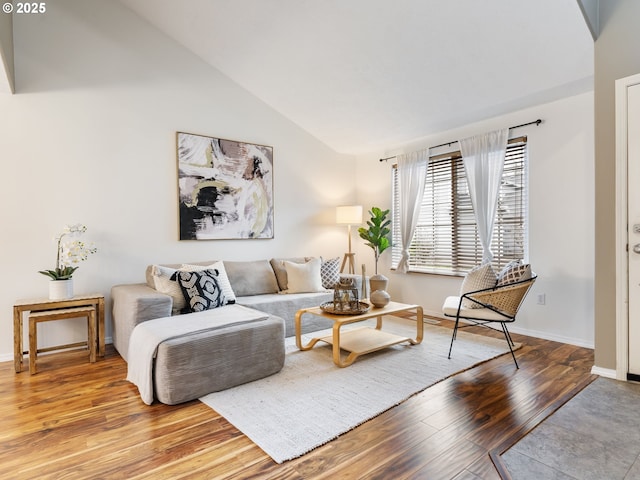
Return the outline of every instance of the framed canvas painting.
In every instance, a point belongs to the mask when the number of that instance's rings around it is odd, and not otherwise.
[[[179,228],[180,240],[247,239],[269,239],[274,237],[273,200],[273,147],[186,133],[177,132],[178,185],[179,189]]]

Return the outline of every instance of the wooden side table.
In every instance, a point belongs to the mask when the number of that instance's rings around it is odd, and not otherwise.
[[[96,306],[87,306],[85,307],[78,307],[30,312],[28,316],[29,320],[29,370],[31,375],[37,374],[37,354],[41,352],[58,350],[87,345],[89,352],[89,360],[92,364],[96,362],[97,337]],[[88,338],[86,342],[82,342],[38,349],[37,342],[37,327],[39,323],[44,322],[75,318],[79,317],[87,317],[88,323]]]
[[[28,352],[23,351],[23,313],[27,311],[31,312],[52,311],[77,307],[88,307],[93,306],[96,311],[97,337],[97,355],[103,357],[105,353],[105,337],[104,320],[105,316],[104,307],[104,296],[100,294],[91,294],[87,295],[77,295],[70,299],[60,300],[52,300],[44,298],[23,300],[18,300],[13,307],[14,337],[14,366],[16,374],[22,371],[23,354]]]

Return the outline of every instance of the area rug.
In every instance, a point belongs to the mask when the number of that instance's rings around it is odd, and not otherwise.
[[[285,366],[279,373],[263,379],[202,397],[201,401],[216,411],[247,436],[278,463],[298,457],[352,429],[442,380],[509,351],[505,341],[459,331],[455,342],[451,360],[447,359],[452,330],[441,327],[425,324],[424,340],[421,344],[412,346],[402,344],[377,352],[361,356],[350,367],[340,368],[333,364],[330,346],[321,341],[310,351],[298,351],[294,338],[286,338]],[[415,321],[393,317],[384,317],[383,330],[415,338]],[[303,336],[305,345],[311,337],[321,336],[323,331]]]

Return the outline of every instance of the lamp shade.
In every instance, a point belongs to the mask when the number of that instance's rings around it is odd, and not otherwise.
[[[355,206],[338,206],[336,209],[336,223],[339,224],[356,225],[362,223],[363,208],[360,204]]]

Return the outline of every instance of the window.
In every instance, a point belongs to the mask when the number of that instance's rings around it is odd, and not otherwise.
[[[419,217],[410,248],[409,271],[457,275],[464,274],[482,261],[482,248],[480,244],[460,151],[430,157],[427,173],[426,184]],[[506,156],[492,240],[493,262],[494,269],[500,269],[512,259],[525,259],[527,236],[527,151],[526,136],[509,140]],[[401,257],[401,251],[399,227],[399,208],[397,168],[393,167],[393,194],[392,267],[396,269]]]

